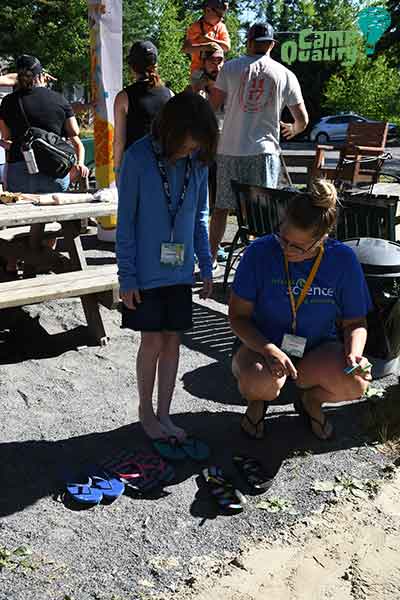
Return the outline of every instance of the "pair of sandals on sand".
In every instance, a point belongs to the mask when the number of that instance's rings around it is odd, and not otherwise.
[[[334,428],[324,413],[321,420],[313,417],[307,410],[302,398],[295,398],[293,402],[294,407],[297,412],[303,419],[312,432],[319,440],[328,441],[334,437]],[[265,416],[268,409],[268,402],[253,402],[252,405],[257,405],[258,413],[255,418],[251,418],[246,412],[243,416],[241,422],[241,429],[244,434],[254,440],[264,439],[264,426]],[[303,391],[303,397],[307,393]]]
[[[209,493],[215,502],[219,510],[224,513],[237,513],[242,512],[247,501],[242,492],[236,488],[234,484],[228,476],[223,472],[222,468],[216,465],[212,465],[202,470],[202,477]],[[236,467],[250,489],[252,493],[262,493],[268,490],[271,486],[274,478],[268,473],[257,459],[247,456],[238,455],[233,457],[233,463]]]
[[[127,490],[139,495],[144,495],[172,481],[176,475],[173,467],[156,454],[141,451],[133,453],[123,452],[99,465],[93,465],[80,468],[78,473],[74,475],[69,474],[66,478],[64,499],[69,502],[90,507],[102,503],[111,503],[118,498]]]

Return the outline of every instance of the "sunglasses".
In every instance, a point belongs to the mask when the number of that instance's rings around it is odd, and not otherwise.
[[[275,233],[274,236],[280,245],[283,250],[291,250],[295,254],[300,256],[308,254],[318,243],[320,243],[322,238],[320,238],[313,243],[312,245],[307,248],[304,248],[292,243],[279,233]]]

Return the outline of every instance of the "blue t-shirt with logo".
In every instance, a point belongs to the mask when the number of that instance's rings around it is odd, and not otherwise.
[[[307,338],[306,350],[310,350],[323,342],[337,338],[336,319],[351,319],[363,317],[372,309],[372,303],[362,269],[352,249],[337,240],[326,239],[323,256],[319,269],[304,301],[297,313],[297,326],[296,335]],[[280,347],[285,333],[292,333],[292,315],[283,252],[277,239],[272,235],[267,235],[256,240],[248,247],[240,261],[233,285],[233,292],[241,298],[254,303],[253,321],[258,330],[271,342]],[[289,267],[292,289],[296,301],[310,273],[315,257],[299,262],[290,262]]]

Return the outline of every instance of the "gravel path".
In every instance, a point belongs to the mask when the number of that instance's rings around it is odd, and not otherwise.
[[[106,348],[86,346],[83,312],[79,300],[51,302],[21,310],[10,332],[0,333],[1,431],[0,456],[0,600],[142,600],[190,586],[198,578],[221,569],[223,564],[237,556],[244,545],[276,536],[281,529],[321,509],[325,499],[311,490],[314,480],[328,480],[341,473],[363,479],[378,479],[388,459],[371,444],[365,426],[371,411],[366,402],[334,411],[332,419],[337,431],[336,441],[322,444],[315,440],[292,409],[293,389],[289,389],[278,403],[268,411],[265,441],[250,442],[239,433],[239,420],[244,408],[230,374],[229,355],[232,338],[226,319],[227,306],[217,283],[214,299],[206,303],[195,298],[195,330],[185,336],[173,410],[177,422],[210,444],[213,461],[221,465],[244,491],[243,483],[230,462],[233,453],[249,453],[260,458],[276,475],[272,488],[262,499],[275,497],[286,503],[286,511],[273,514],[256,507],[261,497],[251,497],[243,514],[232,517],[219,517],[198,484],[200,467],[192,462],[178,467],[176,478],[158,497],[137,499],[126,495],[110,506],[101,506],[81,512],[67,509],[58,497],[59,481],[68,468],[86,461],[98,461],[123,449],[148,448],[137,421],[137,389],[133,366],[139,337],[119,328],[119,312],[102,311],[110,341]],[[88,254],[91,264],[114,260],[111,249],[91,244]],[[394,377],[379,383],[396,389]]]

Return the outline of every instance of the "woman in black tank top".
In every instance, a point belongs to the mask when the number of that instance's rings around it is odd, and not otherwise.
[[[120,91],[116,97],[114,105],[115,130],[114,141],[114,169],[117,180],[124,152],[130,145],[150,132],[152,122],[162,107],[173,95],[172,91],[163,85],[157,71],[157,49],[150,41],[140,41],[133,44],[128,57],[128,63],[136,80],[133,84]]]

